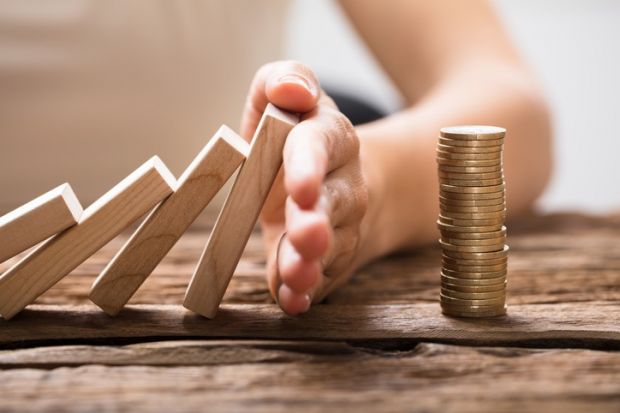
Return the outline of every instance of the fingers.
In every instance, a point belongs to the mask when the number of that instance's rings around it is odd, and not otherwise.
[[[249,140],[254,132],[266,105],[270,102],[281,108],[292,112],[305,113],[312,110],[316,106],[320,96],[320,87],[318,79],[311,69],[298,62],[292,61],[282,61],[266,64],[258,70],[251,84],[247,98],[242,119],[241,130],[242,136]]]
[[[328,99],[321,99],[321,104],[314,110],[305,116],[305,120],[300,123],[290,132],[284,147],[283,162],[285,173],[285,190],[301,208],[310,209],[318,200],[322,183],[327,174],[344,165],[359,155],[359,140],[355,131],[349,120],[329,103]]]

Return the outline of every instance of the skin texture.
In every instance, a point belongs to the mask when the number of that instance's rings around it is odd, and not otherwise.
[[[394,0],[388,4],[371,0],[342,0],[342,7],[406,100],[407,107],[400,112],[373,123],[354,128],[323,91],[315,74],[299,62],[276,62],[265,65],[257,73],[249,91],[242,122],[242,135],[250,138],[267,103],[301,114],[302,122],[291,131],[284,149],[284,164],[261,214],[261,223],[268,254],[268,285],[273,296],[285,312],[292,315],[304,312],[346,281],[358,267],[380,256],[436,241],[438,235],[435,223],[438,212],[438,190],[435,154],[438,130],[443,126],[463,124],[492,124],[508,129],[504,154],[504,168],[509,190],[507,200],[512,219],[528,210],[544,188],[549,178],[551,166],[551,133],[548,109],[533,77],[514,50],[489,4],[479,0],[465,2]]]

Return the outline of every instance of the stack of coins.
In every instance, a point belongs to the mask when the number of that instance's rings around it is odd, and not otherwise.
[[[502,163],[502,151],[506,129],[489,126],[459,126],[441,129],[437,153],[440,190],[440,213],[438,224],[441,233],[442,261],[440,302],[444,314],[459,317],[490,317],[504,315],[506,311],[506,284],[507,262],[506,228],[504,224],[506,215],[505,186]]]

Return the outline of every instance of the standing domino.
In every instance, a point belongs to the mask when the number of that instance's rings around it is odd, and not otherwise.
[[[248,157],[241,168],[230,193],[220,214],[186,292],[184,303],[185,307],[208,318],[214,317],[264,203],[282,163],[282,152],[288,133],[299,122],[296,116],[286,113],[269,104],[264,113],[251,143]]]
[[[86,209],[79,220],[78,224],[55,236],[44,243],[23,259],[17,263],[0,277],[0,314],[6,319],[10,319],[64,277],[128,226],[166,197],[174,190],[175,180],[173,176],[159,158],[153,157]]]
[[[5,215],[0,218],[0,263],[77,223],[82,213],[82,207],[69,184],[65,183],[55,188]]]
[[[120,311],[168,252],[233,173],[242,163],[247,155],[249,147],[246,141],[226,126],[222,126],[215,135],[192,162],[179,179],[177,189],[151,213],[95,281],[90,293],[90,299],[110,315],[115,315]]]

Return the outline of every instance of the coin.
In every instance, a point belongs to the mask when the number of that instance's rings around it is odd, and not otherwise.
[[[443,216],[447,218],[454,219],[477,220],[486,219],[490,219],[505,218],[506,214],[506,209],[502,209],[498,211],[476,212],[461,212],[449,211],[449,215],[445,215],[440,215],[440,219]]]
[[[467,286],[473,286],[494,285],[504,283],[506,280],[506,276],[493,278],[477,279],[464,279],[448,276],[442,273],[441,276],[441,281],[444,282],[456,285]]]
[[[441,158],[455,160],[493,160],[502,159],[501,152],[479,153],[461,153],[445,151],[441,150],[437,150],[437,156]]]
[[[504,179],[500,178],[481,180],[458,180],[446,178],[440,178],[440,183],[445,184],[457,186],[474,187],[479,187],[496,186],[504,183]]]
[[[452,217],[451,213],[475,213],[500,212],[506,209],[505,203],[501,203],[496,205],[482,206],[467,206],[447,205],[440,202],[440,208],[442,212],[444,211],[451,214],[449,215]],[[446,213],[442,215],[447,215]]]
[[[504,138],[506,130],[503,128],[493,126],[473,125],[465,125],[463,126],[457,126],[445,127],[440,129],[440,136],[445,138],[469,140],[490,140]]]
[[[495,232],[500,230],[505,227],[502,223],[494,225],[474,226],[458,226],[450,224],[444,223],[438,220],[437,222],[438,228],[442,231],[446,231],[447,234],[454,233],[478,233]]]
[[[504,184],[494,185],[495,186],[475,187],[463,187],[454,185],[440,184],[440,191],[451,193],[468,194],[498,193],[503,193],[505,186]]]
[[[492,299],[501,298],[505,298],[505,290],[494,291],[490,292],[478,292],[470,293],[451,290],[442,286],[440,292],[444,295],[453,298],[471,300]]]
[[[449,262],[442,262],[442,269],[447,270],[465,273],[485,273],[494,272],[507,271],[507,263],[502,263],[491,265],[462,265],[456,264]]]
[[[443,252],[444,256],[457,259],[485,260],[503,258],[507,257],[509,246],[505,245],[501,251],[493,252],[486,252],[482,253],[472,252],[463,252],[444,250]]]
[[[491,199],[474,199],[470,200],[462,199],[453,199],[441,196],[439,198],[441,205],[449,206],[462,207],[476,207],[491,206],[504,205],[506,201],[504,197],[495,198]]]
[[[466,286],[453,284],[445,282],[441,283],[442,288],[450,289],[454,291],[467,292],[473,293],[474,292],[494,292],[501,291],[505,293],[507,283],[505,281],[497,284],[489,285]]]
[[[502,164],[501,159],[481,160],[460,160],[446,159],[441,157],[437,157],[437,162],[439,165],[458,166],[484,167],[487,166],[497,166]]]
[[[448,316],[454,317],[467,318],[487,318],[498,317],[506,315],[507,311],[506,306],[502,307],[495,308],[488,310],[484,310],[464,311],[449,307],[444,307],[442,304],[442,313]]]
[[[501,164],[494,166],[454,166],[440,165],[438,166],[440,171],[448,172],[463,173],[480,173],[497,172],[502,170]]]
[[[456,238],[446,238],[442,236],[441,241],[449,244],[463,246],[469,246],[490,245],[494,245],[506,242],[506,236],[502,236],[493,238],[481,239],[474,240],[466,239],[465,240]]]
[[[502,146],[504,142],[504,139],[488,140],[465,140],[451,139],[439,137],[439,144],[452,147],[466,147],[470,148],[472,147],[476,148],[483,147],[493,147]]]
[[[503,198],[505,197],[505,192],[503,191],[487,193],[483,193],[473,194],[467,193],[447,192],[440,189],[440,197],[453,201],[460,200],[467,200],[471,201],[484,200]]]
[[[477,227],[491,225],[501,226],[505,220],[505,214],[496,218],[474,219],[454,219],[440,215],[439,219],[442,223],[451,225],[455,226],[468,227]]]
[[[464,300],[466,299],[453,298],[440,293],[440,297],[443,303],[445,303],[451,306],[462,306],[466,307],[471,308],[471,306],[484,306],[505,305],[505,296],[495,298],[483,299],[472,299]]]
[[[461,147],[445,145],[439,143],[437,147],[439,151],[445,151],[453,153],[478,154],[476,153],[500,153],[502,149],[502,146],[482,147]]]
[[[504,178],[503,171],[492,172],[482,173],[461,173],[441,171],[439,169],[438,174],[439,178],[444,178],[460,180],[485,179],[493,179]]]
[[[441,247],[446,251],[467,252],[492,252],[501,251],[505,244],[502,242],[492,245],[465,246],[457,245],[452,245],[444,242],[440,240]]]
[[[506,269],[494,272],[465,272],[452,270],[444,267],[442,270],[445,275],[451,276],[456,278],[465,279],[484,279],[501,277],[506,275]]]

